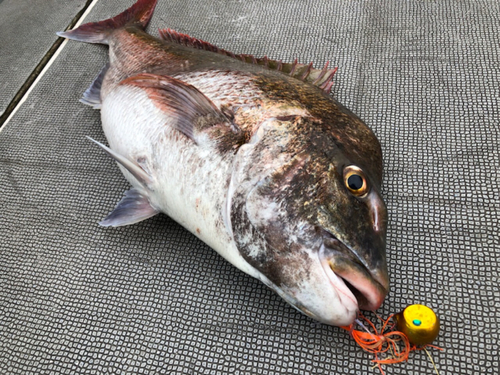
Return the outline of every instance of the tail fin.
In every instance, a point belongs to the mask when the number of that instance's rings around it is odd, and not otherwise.
[[[135,26],[144,30],[151,18],[157,2],[157,0],[138,0],[133,6],[116,16],[112,18],[98,22],[93,22],[84,24],[73,30],[64,32],[58,32],[57,35],[66,38],[91,43],[109,44],[108,39],[109,35],[115,30],[127,26]]]

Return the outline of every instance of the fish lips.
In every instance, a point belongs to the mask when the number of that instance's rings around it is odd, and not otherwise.
[[[389,287],[389,280],[386,265],[371,271],[363,264],[352,250],[328,232],[328,240],[323,243],[320,249],[319,254],[320,261],[326,274],[334,288],[340,293],[357,305],[359,309],[374,311],[380,307],[388,293]]]

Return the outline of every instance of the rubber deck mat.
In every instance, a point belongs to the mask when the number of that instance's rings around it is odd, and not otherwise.
[[[169,218],[161,215],[135,225],[116,229],[101,228],[97,224],[115,205],[129,187],[113,161],[84,137],[104,140],[98,112],[77,101],[107,61],[106,46],[69,42],[0,135],[0,372],[6,374],[160,373],[169,374],[375,374],[370,354],[363,352],[344,330],[316,322],[293,309],[264,285],[241,272]],[[332,94],[372,127],[382,143],[385,164],[383,194],[390,214],[387,251],[392,291],[377,314],[386,317],[415,302],[431,306],[441,319],[441,332],[435,343],[445,351],[430,350],[440,374],[498,374],[500,310],[499,271],[500,248],[499,223],[500,42],[498,32],[500,4],[497,0],[470,1],[320,0],[315,2],[274,0],[240,1],[160,0],[148,31],[156,36],[158,27],[169,27],[208,41],[233,52],[322,65],[328,60],[339,67]],[[412,353],[407,363],[383,367],[386,374],[435,374],[434,368],[423,351]],[[100,1],[93,8],[86,21],[94,21],[116,15],[133,1]]]

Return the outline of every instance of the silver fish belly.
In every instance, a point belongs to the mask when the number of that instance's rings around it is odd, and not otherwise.
[[[212,147],[209,138],[202,148],[197,145],[174,129],[165,126],[164,119],[151,116],[156,110],[154,105],[141,90],[120,87],[109,94],[103,100],[101,111],[103,129],[111,149],[131,160],[139,160],[143,162],[142,166],[152,177],[152,181],[146,193],[152,206],[168,215],[203,241],[237,267],[253,276],[257,276],[255,270],[241,257],[231,236],[227,229],[223,215],[225,209],[234,156],[220,154]],[[134,188],[144,191],[145,187],[132,176],[124,166],[119,167]]]

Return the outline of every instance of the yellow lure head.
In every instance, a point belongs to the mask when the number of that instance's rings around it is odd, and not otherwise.
[[[417,345],[426,345],[431,343],[438,335],[440,328],[440,321],[432,309],[424,305],[416,304],[407,307],[401,312],[395,315],[398,330],[404,333],[412,344]]]

